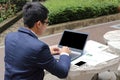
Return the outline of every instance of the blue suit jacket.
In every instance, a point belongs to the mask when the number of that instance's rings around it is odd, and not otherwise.
[[[51,54],[48,45],[43,42],[39,40],[38,40],[37,36],[36,36],[29,30],[25,28],[20,28],[18,31],[18,32],[9,33],[6,37],[5,40],[5,79],[3,80],[43,80],[44,76],[44,69],[48,71],[54,75],[55,75],[60,78],[65,78],[67,76],[70,66],[70,57],[66,55],[61,55],[59,62],[58,60],[57,62]]]

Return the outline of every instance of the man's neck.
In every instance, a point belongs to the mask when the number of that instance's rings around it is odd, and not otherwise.
[[[38,36],[34,31],[30,29],[30,30],[34,35]]]
[[[34,31],[34,30],[27,27],[24,27],[31,31],[34,35],[38,37],[38,36]]]

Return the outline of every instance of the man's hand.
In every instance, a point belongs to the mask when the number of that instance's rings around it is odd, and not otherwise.
[[[49,47],[52,55],[60,54],[60,49],[56,46],[51,46]]]
[[[68,54],[72,53],[70,52],[72,51],[68,48],[70,47],[64,46],[61,48],[61,52],[60,50],[61,53],[64,52]]]
[[[52,55],[56,55],[61,53],[64,52],[68,54],[72,53],[71,52],[71,51],[68,47],[64,46],[61,48],[60,48],[56,46],[51,46],[49,47]]]

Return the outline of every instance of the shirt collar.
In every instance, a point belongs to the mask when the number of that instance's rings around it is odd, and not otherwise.
[[[37,35],[34,31],[30,30],[36,37]]]

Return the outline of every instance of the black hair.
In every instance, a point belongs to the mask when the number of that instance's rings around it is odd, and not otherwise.
[[[35,22],[39,21],[40,20],[42,22],[44,22],[45,19],[47,19],[49,11],[48,10],[48,9],[39,2],[29,2],[25,4],[23,8],[23,15],[24,25],[27,27],[32,28],[34,26]]]

